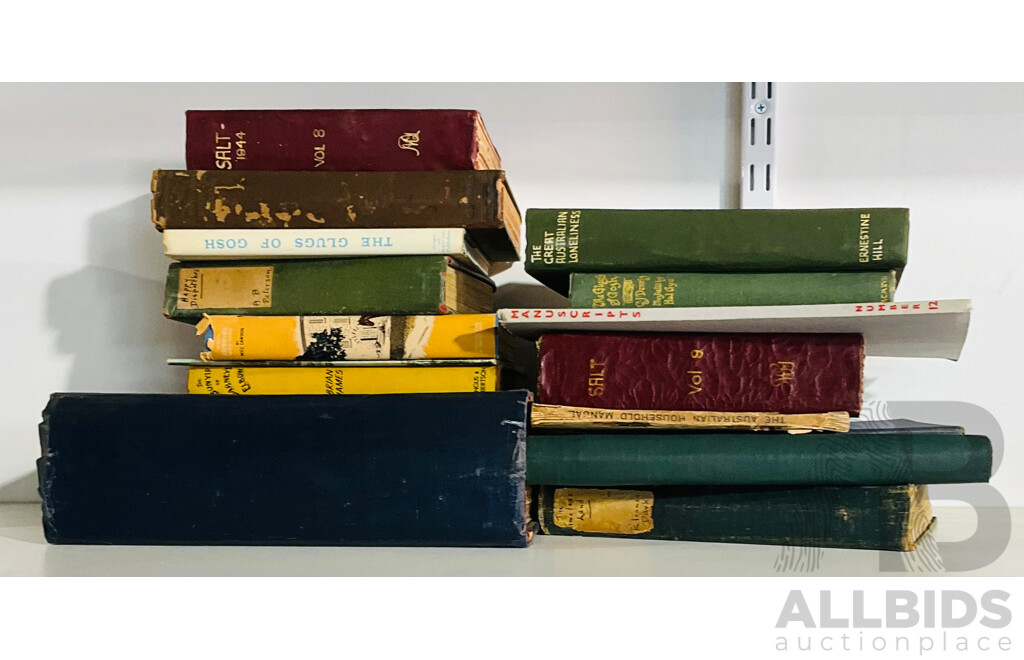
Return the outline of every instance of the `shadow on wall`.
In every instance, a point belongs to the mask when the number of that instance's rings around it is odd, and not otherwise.
[[[198,344],[191,326],[163,318],[161,310],[168,261],[163,254],[161,236],[151,224],[148,194],[94,216],[89,221],[87,259],[89,266],[53,281],[47,292],[47,322],[57,333],[57,353],[73,355],[73,364],[65,386],[66,391],[124,392],[185,392],[185,373],[179,368],[168,367],[164,361],[170,357],[188,357],[198,352]]]
[[[38,491],[38,480],[35,471],[17,478],[13,481],[0,485],[0,503],[19,502],[35,502],[39,500]]]
[[[494,294],[494,309],[521,307],[564,308],[569,307],[569,302],[567,298],[541,284],[513,283],[506,283],[497,287]]]
[[[72,356],[72,365],[63,389],[70,392],[185,392],[185,370],[167,366],[164,361],[170,357],[189,357],[197,354],[199,345],[191,326],[163,318],[161,311],[166,271],[169,262],[163,254],[161,236],[151,225],[149,199],[148,194],[93,216],[88,220],[87,266],[52,281],[46,293],[46,323],[56,331],[56,353]],[[34,471],[0,486],[0,502],[37,501],[37,478]]]
[[[726,137],[724,165],[726,170],[721,174],[720,201],[720,208],[727,209],[740,209],[742,178],[741,174],[743,165],[742,160],[741,131],[736,129],[740,124],[744,111],[743,83],[728,83],[726,94],[726,111],[725,115],[729,124],[734,129],[725,131]]]

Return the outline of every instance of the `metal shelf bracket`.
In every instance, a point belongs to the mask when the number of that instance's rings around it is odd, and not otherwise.
[[[775,106],[777,99],[777,87],[771,82],[748,82],[743,84],[741,128],[741,208],[773,208],[773,194],[778,178],[774,160],[774,148],[777,141],[775,115]]]

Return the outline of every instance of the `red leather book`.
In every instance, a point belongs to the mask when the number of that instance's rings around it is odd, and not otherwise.
[[[216,169],[314,171],[399,171],[501,169],[500,159],[488,136],[478,112],[470,110],[193,110],[186,112],[186,168],[193,170]]]
[[[538,398],[541,403],[603,408],[707,411],[800,413],[846,411],[855,416],[861,409],[864,347],[861,334],[626,333],[618,334],[544,334],[539,341],[540,363]]]

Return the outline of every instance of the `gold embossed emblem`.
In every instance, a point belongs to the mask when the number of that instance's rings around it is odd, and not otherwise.
[[[398,145],[401,149],[413,151],[418,157],[420,153],[418,149],[418,145],[420,140],[420,131],[414,132],[407,132],[401,135],[398,139]]]
[[[653,493],[649,491],[610,489],[559,488],[554,491],[553,519],[556,526],[581,532],[629,535],[641,534],[653,530]]]
[[[795,363],[783,361],[770,364],[770,384],[774,387],[778,387],[786,384],[795,382],[796,378]]]

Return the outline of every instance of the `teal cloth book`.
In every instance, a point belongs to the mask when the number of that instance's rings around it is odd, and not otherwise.
[[[991,476],[992,446],[987,436],[946,433],[832,433],[810,435],[778,433],[694,433],[634,434],[530,435],[527,451],[527,481],[537,485],[575,486],[762,485],[894,485],[987,482]]]

